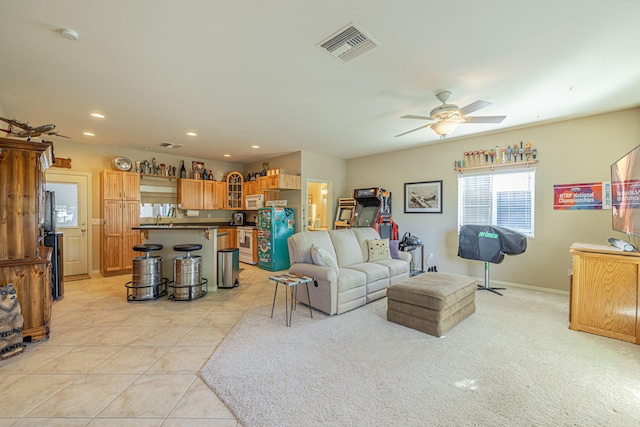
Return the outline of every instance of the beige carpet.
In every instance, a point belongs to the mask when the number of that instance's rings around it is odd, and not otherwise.
[[[249,311],[219,347],[201,371],[201,376],[245,426],[527,426],[623,426],[640,425],[640,346],[568,329],[568,296],[510,287],[502,297],[483,291],[476,292],[477,311],[441,339],[386,321],[386,298],[339,316],[327,316],[315,311],[313,320],[304,306],[299,306],[290,328],[284,327],[284,308],[278,304],[275,319],[270,319],[270,305]]]

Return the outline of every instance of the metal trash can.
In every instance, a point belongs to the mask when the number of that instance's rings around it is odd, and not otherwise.
[[[218,251],[218,288],[232,288],[239,285],[239,248],[226,248]]]

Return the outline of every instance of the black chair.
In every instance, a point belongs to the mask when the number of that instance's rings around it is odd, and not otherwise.
[[[485,281],[484,286],[478,285],[478,290],[488,290],[502,296],[497,290],[501,290],[506,288],[494,288],[489,286],[489,263],[499,264],[503,261],[505,255],[517,255],[525,252],[527,245],[526,236],[512,230],[506,228],[487,225],[465,225],[460,228],[458,256],[465,259],[477,260],[485,262]]]

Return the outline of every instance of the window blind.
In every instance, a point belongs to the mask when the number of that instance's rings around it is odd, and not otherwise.
[[[529,237],[534,237],[535,177],[535,169],[528,169],[524,171],[520,170],[473,174],[458,175],[458,231],[462,225],[471,224],[485,224],[508,228],[524,234]]]

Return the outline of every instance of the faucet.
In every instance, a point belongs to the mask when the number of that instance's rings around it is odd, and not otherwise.
[[[156,217],[156,226],[159,226],[160,224],[161,215],[159,212]]]

